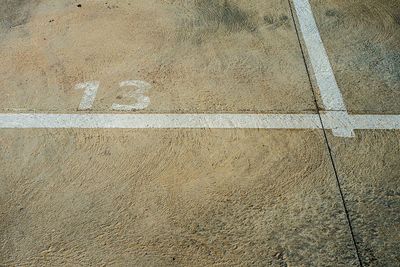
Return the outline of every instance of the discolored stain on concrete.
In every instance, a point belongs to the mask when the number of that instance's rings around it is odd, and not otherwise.
[[[289,18],[287,15],[282,15],[278,16],[274,15],[264,15],[263,18],[264,23],[268,25],[273,26],[274,29],[283,26],[290,27]]]
[[[341,13],[337,10],[331,9],[330,9],[326,11],[325,14],[326,16],[331,17],[339,17]]]
[[[400,71],[400,48],[398,51],[394,50],[387,50],[384,45],[374,42],[367,41],[363,43],[363,48],[361,53],[356,54],[354,58],[351,59],[352,68],[360,70],[368,70],[373,72],[377,74],[377,76],[381,78],[388,88],[396,88],[400,90]]]
[[[4,28],[10,28],[26,24],[30,16],[30,13],[34,7],[38,4],[39,0],[2,0],[0,7],[0,25]]]
[[[395,22],[399,25],[400,25],[400,12],[399,14],[395,14],[394,17]]]
[[[178,35],[179,39],[183,40],[191,38],[195,44],[201,45],[207,38],[243,31],[253,33],[257,28],[256,14],[246,11],[233,1],[225,0],[219,0],[215,1],[211,0],[197,0],[177,4],[182,8],[182,17],[179,23],[179,31]]]
[[[244,30],[247,31],[253,31],[257,28],[253,21],[251,15],[247,13],[231,1],[225,0],[196,0],[195,5],[197,14],[197,18],[196,20],[212,27],[217,27],[224,26],[228,31],[232,32]]]

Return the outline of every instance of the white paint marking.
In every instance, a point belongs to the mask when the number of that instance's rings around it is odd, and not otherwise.
[[[236,128],[247,129],[323,129],[318,115],[314,114],[309,115],[303,114],[272,114],[268,115],[256,114],[131,114],[13,114],[0,114],[0,128],[4,129],[11,128],[125,128],[135,129],[156,128],[205,128],[228,129]],[[380,129],[389,130],[400,129],[400,115],[349,115],[347,111],[330,64],[309,4],[308,0],[293,0],[303,36],[324,104],[327,112],[320,116],[325,129],[332,129],[334,136],[350,137],[354,136],[353,129]],[[137,99],[137,104],[127,105],[113,104],[113,110],[136,110],[146,108],[150,103],[150,99],[142,94],[152,86],[144,81],[131,80],[120,83],[120,87],[135,86],[137,90],[125,96]],[[77,84],[76,89],[85,89],[85,93],[78,109],[86,110],[91,108],[99,86],[99,81]]]
[[[348,127],[353,129],[370,130],[374,129],[387,130],[396,130],[400,129],[400,115],[349,115],[347,120],[345,123],[350,126]],[[344,126],[339,124],[344,122],[339,122],[335,119],[333,119],[328,115],[324,114],[321,116],[325,127],[329,129],[333,129],[338,128]]]
[[[321,97],[325,108],[328,112],[324,116],[323,123],[326,128],[325,122],[335,121],[333,131],[334,136],[347,137],[354,137],[355,135],[341,92],[339,88],[325,49],[324,45],[314,18],[311,6],[308,0],[293,0],[295,9],[300,26],[300,30],[302,34],[308,53],[312,67],[320,92]]]
[[[128,80],[130,81],[126,81],[120,82],[120,87],[124,87],[131,86],[137,87],[137,89],[123,96],[136,99],[137,103],[129,105],[125,105],[119,104],[114,103],[112,106],[112,109],[118,111],[127,111],[142,110],[149,106],[150,102],[150,98],[147,96],[142,95],[148,90],[152,87],[151,86],[150,84],[144,81],[136,80]]]
[[[91,81],[93,82],[89,82],[81,83],[76,85],[75,89],[79,90],[84,89],[85,91],[78,109],[81,110],[89,110],[91,109],[96,97],[97,92],[99,87],[99,82],[97,81]]]
[[[314,114],[207,114],[14,114],[0,114],[0,129],[13,128],[95,128],[117,128],[138,129],[157,128],[161,129],[184,128],[203,128],[226,129],[240,128],[241,129],[323,129],[318,115]],[[352,129],[387,129],[391,130],[396,129],[400,129],[400,115],[349,115],[346,120],[338,120],[336,116],[332,116],[328,113],[321,115],[325,129],[337,130],[348,127]]]
[[[334,136],[343,137],[354,137],[355,135],[354,131],[353,124],[350,117],[347,112],[343,111],[329,111],[321,115],[321,119],[323,124],[326,129],[332,129],[333,133]],[[331,124],[331,127],[327,126]]]
[[[338,86],[330,63],[325,49],[317,26],[308,0],[293,0],[300,27],[308,53],[315,76],[319,87],[322,100],[326,109],[326,110],[341,111],[346,111],[346,109],[341,92]]]
[[[240,128],[263,129],[321,129],[322,127],[318,115],[314,114],[305,115],[279,114],[268,115],[236,114],[0,114],[0,128],[133,128],[166,128],[218,128],[225,129]]]

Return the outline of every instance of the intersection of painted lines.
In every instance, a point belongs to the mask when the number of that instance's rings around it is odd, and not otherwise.
[[[252,128],[275,129],[332,129],[334,136],[349,137],[354,136],[353,130],[372,129],[400,129],[400,115],[349,115],[347,111],[321,38],[308,0],[294,0],[294,7],[299,21],[300,27],[323,102],[327,111],[321,115],[293,114],[134,114],[23,114],[0,114],[0,128]]]
[[[295,265],[327,264],[348,265],[354,261],[352,243],[345,229],[346,223],[329,159],[324,148],[325,140],[320,131],[298,131],[293,135],[287,131],[254,131],[245,129],[330,129],[335,136],[353,136],[353,130],[400,129],[400,115],[349,115],[337,84],[308,2],[304,0],[294,0],[303,36],[326,111],[319,114],[292,114],[292,109],[284,114],[212,114],[65,114],[65,110],[54,114],[26,113],[0,114],[0,128],[4,129],[5,145],[0,147],[5,156],[3,161],[5,192],[28,192],[14,196],[10,202],[23,206],[38,203],[39,210],[17,220],[28,227],[38,244],[47,244],[50,239],[62,242],[69,239],[70,233],[79,233],[86,241],[97,235],[100,240],[113,246],[121,245],[122,249],[118,249],[143,260],[145,253],[136,253],[135,246],[124,248],[124,240],[138,240],[140,246],[162,251],[159,261],[165,264],[174,251],[184,251],[194,259],[208,255],[204,262],[211,264],[210,255],[220,260],[226,258],[217,248],[222,247],[233,254],[234,262],[253,262],[252,255],[258,255],[258,261],[271,258],[277,262],[286,261]],[[73,203],[60,215],[69,224],[57,226],[62,230],[53,236],[51,231],[42,230],[41,226],[54,219],[54,215],[66,207],[65,202]],[[117,211],[111,222],[104,222],[105,216],[100,212],[85,212],[88,216],[70,216],[70,214],[82,215],[82,207],[94,205],[100,209]],[[136,231],[120,231],[119,222],[126,220],[132,222],[131,214],[139,214]],[[201,252],[193,253],[193,243],[187,245],[185,238],[193,236],[193,232],[198,233],[189,241],[198,240]],[[335,138],[336,142],[354,143],[354,150],[358,149],[359,137],[350,140]],[[247,239],[237,249],[234,236],[243,236]],[[103,223],[110,226],[105,235],[98,235],[98,229],[102,230]],[[217,237],[209,244],[202,241],[206,234]],[[230,131],[214,131],[189,130],[189,129],[237,129]],[[370,161],[360,160],[358,169],[364,169]],[[79,254],[83,245],[79,244],[70,250]],[[176,131],[154,131],[145,129],[183,129]],[[87,221],[99,223],[91,230]],[[339,176],[351,171],[339,168]],[[102,192],[107,192],[107,202],[103,202]],[[40,129],[54,129],[51,135]],[[177,257],[181,261],[190,265],[188,259]],[[34,190],[26,190],[27,180]],[[155,245],[151,243],[153,235],[157,237]],[[34,155],[26,162],[25,154]],[[348,169],[353,170],[355,165],[348,163]],[[153,225],[154,221],[163,222],[163,225]],[[77,130],[56,130],[70,127]],[[31,131],[18,131],[18,129],[35,129]],[[128,207],[126,203],[140,203]],[[15,226],[15,233],[23,232]],[[263,265],[272,265],[265,260]],[[219,193],[223,199],[215,198]],[[143,202],[147,208],[139,207]],[[55,255],[63,252],[57,249]],[[226,242],[233,245],[225,247]],[[339,248],[331,248],[337,244]]]

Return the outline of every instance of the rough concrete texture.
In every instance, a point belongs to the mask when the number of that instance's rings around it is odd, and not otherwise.
[[[113,130],[2,130],[1,166],[2,226],[1,263],[8,265],[100,265],[104,264],[165,266],[170,265],[203,266],[212,264],[229,266],[236,265],[279,266],[306,265],[345,266],[356,265],[355,253],[330,161],[326,152],[321,132],[244,130]]]
[[[211,265],[300,266],[359,266],[356,248],[364,266],[397,266],[399,262],[399,204],[400,131],[357,131],[354,139],[341,139],[317,130],[226,130],[194,129],[178,130],[0,129],[0,266],[103,266],[207,266]],[[112,103],[124,103],[128,92],[118,87],[121,81],[142,80],[151,84],[150,105],[137,113],[312,113],[317,112],[312,89],[299,44],[288,1],[203,0],[89,1],[63,0],[3,0],[0,5],[0,112],[85,113],[77,110],[84,92],[74,88],[77,83],[99,81],[100,87],[90,112],[111,113]],[[311,1],[312,7],[345,102],[351,113],[400,114],[399,75],[399,6],[396,0]],[[333,166],[334,161],[354,235],[352,236]]]
[[[4,13],[11,13],[3,26],[0,48],[0,72],[1,76],[0,85],[6,97],[0,99],[1,110],[76,111],[83,92],[73,89],[77,83],[95,80],[100,81],[101,85],[93,110],[109,111],[113,102],[118,101],[123,93],[118,85],[121,80],[144,80],[154,87],[148,92],[152,103],[144,112],[291,112],[315,112],[315,106],[287,0],[261,1],[157,1],[81,1],[81,7],[77,7],[77,1],[39,1],[35,4],[24,0],[17,6],[4,9]]]
[[[320,32],[335,72],[336,78],[345,100],[348,110],[354,113],[374,113],[400,114],[400,4],[398,0],[387,0],[383,1],[373,0],[353,0],[349,1],[331,0],[310,0]]]
[[[397,266],[400,261],[400,175],[400,133],[391,131],[357,131],[357,137],[353,139],[340,139],[330,136],[334,158],[338,171],[349,213],[354,230],[356,241],[362,256],[362,260],[365,266]]]

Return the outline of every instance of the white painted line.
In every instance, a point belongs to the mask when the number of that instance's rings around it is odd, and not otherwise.
[[[242,129],[323,129],[318,114],[14,114],[7,114],[0,114],[0,129],[15,128],[81,128],[85,129],[96,128],[139,129],[165,129],[182,128],[193,129],[198,128],[231,129],[237,128]],[[330,129],[334,130],[347,128],[354,129],[400,129],[400,115],[347,115],[345,121],[336,115],[331,115],[330,112],[321,115],[325,129]]]
[[[400,129],[400,115],[356,115],[350,117],[354,126],[355,129],[389,129],[387,130],[394,129]]]
[[[349,115],[345,112],[334,112],[330,111],[320,115],[323,125],[325,129],[331,129],[334,136],[341,137],[355,137],[354,131],[355,129],[362,130],[369,130],[373,129],[382,130],[389,130],[400,129],[400,115]]]
[[[245,114],[0,114],[0,128],[130,128],[134,129],[151,128],[217,128],[224,129],[241,128],[264,129],[321,129],[322,127],[318,115],[314,114],[304,114],[300,115],[284,114],[259,115]]]
[[[340,90],[335,77],[317,26],[314,18],[311,6],[308,0],[293,0],[295,9],[300,26],[300,30],[302,34],[308,53],[312,67],[324,106],[327,111],[324,115],[321,115],[322,122],[325,128],[331,128],[335,136],[344,137],[355,137],[353,125],[348,113]]]
[[[310,4],[308,0],[293,0],[295,9],[298,19],[300,25],[300,29],[304,40],[315,76],[320,92],[322,100],[326,110],[330,111],[346,111],[346,109],[341,92],[338,86],[330,63],[325,49],[317,26],[314,18]]]

